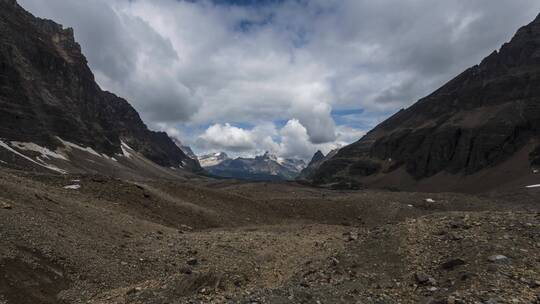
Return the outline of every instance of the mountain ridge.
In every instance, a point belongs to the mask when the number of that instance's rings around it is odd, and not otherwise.
[[[304,161],[300,160],[280,158],[268,152],[251,158],[240,157],[233,159],[223,152],[200,156],[199,160],[204,168],[210,173],[216,176],[228,178],[232,178],[248,180],[294,180],[306,166]]]
[[[104,91],[97,84],[79,44],[75,41],[73,29],[65,28],[53,21],[35,17],[21,7],[13,0],[0,0],[0,118],[3,122],[0,126],[0,137],[7,142],[14,141],[33,143],[53,150],[63,146],[58,138],[87,147],[111,157],[122,153],[121,145],[122,141],[150,160],[163,167],[180,167],[197,172],[201,170],[197,163],[189,158],[169,137],[166,133],[150,131],[134,108],[125,100],[110,92]]]
[[[518,30],[511,40],[482,60],[480,64],[468,69],[429,95],[408,108],[398,112],[377,126],[358,141],[341,149],[337,155],[323,164],[308,177],[316,184],[322,184],[346,181],[369,184],[377,177],[387,176],[401,169],[415,181],[426,180],[443,172],[455,175],[472,175],[503,163],[529,145],[537,146],[540,124],[540,14],[534,21]],[[539,162],[535,153],[531,153],[531,166]],[[386,185],[399,185],[400,181],[393,181]]]

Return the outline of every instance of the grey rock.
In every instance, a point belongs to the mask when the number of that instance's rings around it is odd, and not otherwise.
[[[509,258],[503,255],[497,254],[498,255],[493,255],[488,257],[488,261],[492,262],[493,263],[498,263],[505,262],[509,261]]]

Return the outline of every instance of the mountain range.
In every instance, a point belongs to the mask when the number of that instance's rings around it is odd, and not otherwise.
[[[305,162],[302,160],[280,158],[268,152],[263,155],[252,158],[239,158],[233,159],[223,152],[200,156],[199,159],[201,166],[211,174],[215,176],[248,180],[292,180],[296,178],[306,166]]]
[[[462,303],[540,303],[540,155],[540,18],[520,30],[510,43],[417,104],[394,115],[353,145],[326,154],[317,151],[306,169],[304,161],[284,159],[268,153],[252,158],[230,158],[225,152],[199,157],[202,166],[216,176],[208,176],[189,147],[176,138],[149,130],[126,100],[99,89],[70,30],[27,13],[13,0],[0,0],[0,304],[50,304],[281,303]],[[260,182],[215,178],[219,175],[238,179],[279,180],[298,178],[303,182]],[[252,16],[227,5],[227,13]],[[483,192],[475,195],[451,192],[435,193],[449,190]],[[380,187],[386,190],[350,191],[364,187]]]
[[[534,181],[540,162],[540,16],[519,30],[511,41],[428,96],[406,109],[400,111],[373,129],[358,141],[326,156],[316,155],[309,166],[300,174],[303,163],[274,157],[268,154],[251,159],[247,158],[229,159],[226,155],[203,157],[199,160],[209,172],[218,176],[254,179],[302,179],[319,186],[362,187],[378,187],[405,190],[438,191],[483,191],[499,187],[514,187]],[[12,0],[0,0],[0,142],[0,164],[11,168],[56,173],[95,173],[117,175],[124,177],[174,177],[204,172],[193,152],[179,141],[171,139],[166,133],[150,131],[133,107],[124,99],[101,89],[96,82],[72,30],[49,20],[34,17]]]

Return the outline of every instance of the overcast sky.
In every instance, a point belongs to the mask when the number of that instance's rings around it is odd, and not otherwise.
[[[423,0],[191,0],[19,0],[21,5],[38,16],[52,19],[73,28],[98,82],[102,87],[128,99],[136,108],[150,128],[165,130],[191,146],[198,153],[225,151],[233,155],[254,155],[268,150],[285,157],[310,158],[318,148],[326,152],[335,147],[358,140],[364,133],[391,114],[430,93],[468,67],[474,65],[513,36],[517,29],[533,20],[540,12],[540,0],[457,0],[445,1]]]

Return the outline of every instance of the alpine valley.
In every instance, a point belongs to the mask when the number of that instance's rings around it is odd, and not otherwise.
[[[284,304],[288,303],[451,304],[540,303],[540,71],[540,17],[518,30],[509,43],[414,105],[393,115],[353,144],[326,154],[318,151],[307,166],[304,161],[277,157],[269,153],[252,158],[229,158],[225,152],[197,157],[184,143],[191,141],[150,130],[128,101],[99,87],[71,28],[32,15],[15,0],[0,0],[0,304],[209,304],[216,303]],[[302,26],[306,20],[291,13],[294,5],[306,5],[312,1],[144,1],[149,4],[167,5],[168,13],[192,5],[212,11],[204,15],[205,23],[177,29],[159,17],[159,26],[207,41],[219,40],[212,30],[199,37],[194,30],[218,19],[244,36],[261,30],[264,44],[275,38],[263,26],[283,19],[255,12],[284,6],[287,18]],[[232,54],[243,59],[255,78],[269,71],[228,48],[222,48],[219,55],[204,60],[234,69],[223,56]],[[300,35],[287,27],[280,28],[279,36],[294,36],[294,42],[283,49],[302,47],[312,36],[311,27],[300,26]],[[329,34],[343,20],[327,23],[320,18],[339,1],[315,1],[326,9],[317,10],[315,24]],[[339,56],[359,56],[367,52],[356,48],[343,50],[329,35],[321,38]],[[320,64],[309,56],[298,56],[296,64],[309,66],[311,74],[318,74]],[[368,20],[354,20],[354,27],[376,26],[387,21],[376,15]],[[354,1],[363,7],[385,8],[388,1]],[[46,5],[63,4],[90,4],[98,1],[40,1]],[[396,31],[407,31],[411,23],[397,22],[391,26]],[[504,1],[477,1],[474,6],[499,6]],[[271,49],[262,61],[282,60]],[[280,83],[286,86],[290,70],[280,71]],[[263,101],[269,90],[263,86],[255,88]],[[412,12],[393,9],[391,14],[401,16]],[[85,18],[93,26],[109,24]],[[190,22],[197,10],[184,15]],[[233,16],[246,19],[236,26]],[[240,43],[236,35],[226,42]],[[123,1],[130,6],[143,1]],[[493,24],[506,24],[504,20],[492,20]],[[293,73],[293,78],[312,76]],[[464,10],[444,13],[460,15]],[[348,86],[356,82],[340,79]],[[225,4],[225,13],[216,11]],[[241,3],[250,9],[239,10]]]

